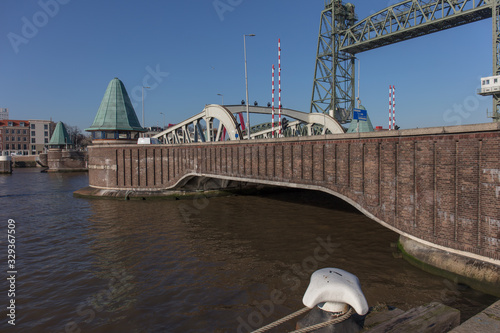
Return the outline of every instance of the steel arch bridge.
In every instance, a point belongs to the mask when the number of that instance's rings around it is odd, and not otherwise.
[[[333,112],[335,118],[341,123],[346,123],[352,121],[352,112],[355,102],[355,54],[373,49],[474,22],[492,17],[493,45],[493,75],[500,75],[500,64],[499,60],[500,46],[500,0],[406,0],[388,7],[358,22],[353,4],[343,4],[341,0],[326,0],[324,9],[321,14],[316,63],[310,112],[328,113]],[[499,122],[500,95],[493,95],[493,118]]]
[[[214,105],[206,105],[202,112],[153,136],[165,144],[174,144],[204,142],[213,142],[231,140],[243,140],[245,131],[237,120],[235,116],[246,112],[246,106],[242,105],[229,106]],[[326,114],[314,113],[307,113],[289,109],[282,109],[281,114],[294,120],[289,125],[289,130],[285,131],[284,136],[319,135],[345,133],[344,128],[340,125],[338,121]],[[254,126],[251,128],[250,135],[252,139],[263,138],[270,138],[273,130],[270,123]],[[253,114],[271,115],[272,111],[270,107],[249,106],[249,112]],[[278,131],[277,125],[274,131]]]

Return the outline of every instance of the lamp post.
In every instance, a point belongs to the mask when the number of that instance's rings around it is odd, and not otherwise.
[[[145,124],[144,111],[144,89],[150,89],[150,87],[148,87],[142,86],[142,127],[145,128]]]
[[[224,95],[222,94],[217,94],[217,95],[222,97],[222,107],[224,104]]]
[[[165,114],[162,112],[159,113],[162,115],[163,115],[163,125],[162,130],[166,129],[165,128]]]
[[[247,125],[247,139],[250,140],[250,130],[249,111],[249,106],[248,102],[249,98],[248,93],[248,84],[247,65],[246,45],[246,36],[252,37],[256,35],[254,34],[246,34],[242,37],[244,37],[244,47],[245,67],[245,72],[246,92],[246,105]]]

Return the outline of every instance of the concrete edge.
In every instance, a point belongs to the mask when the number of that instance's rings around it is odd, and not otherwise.
[[[465,284],[476,290],[498,297],[500,297],[500,266],[487,262],[468,257],[431,247],[415,240],[401,235],[398,245],[399,250],[403,253],[403,258],[413,265],[423,270],[436,275],[441,276],[459,283]]]
[[[500,332],[500,301],[498,301],[489,307],[484,310],[466,321],[459,326],[449,332],[450,333],[459,333],[482,332]]]

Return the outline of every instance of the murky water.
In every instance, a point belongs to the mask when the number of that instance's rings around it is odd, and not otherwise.
[[[15,169],[13,175],[0,175],[1,231],[0,251],[4,253],[1,274],[7,277],[7,220],[16,220],[16,332],[244,332],[279,318],[303,307],[301,300],[311,273],[318,268],[335,267],[346,270],[358,276],[370,306],[382,303],[406,309],[436,300],[459,309],[462,313],[462,321],[493,303],[497,298],[455,285],[449,281],[426,273],[393,256],[391,244],[397,242],[398,236],[355,211],[348,209],[328,195],[310,192],[293,192],[256,196],[238,196],[219,198],[172,201],[141,201],[91,200],[74,198],[72,192],[87,185],[87,174],[41,174],[38,169]],[[8,303],[6,278],[1,278],[1,331],[10,328],[5,310]],[[275,332],[292,329],[296,323],[292,322]]]

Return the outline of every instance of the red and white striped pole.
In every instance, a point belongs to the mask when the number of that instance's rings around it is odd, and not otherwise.
[[[396,127],[395,116],[395,86],[393,86],[393,95],[392,112],[393,117],[392,120],[392,127],[395,131]]]
[[[275,136],[275,129],[274,131],[275,125],[275,108],[274,104],[275,92],[275,66],[273,63],[272,68],[272,138],[276,137]]]
[[[281,137],[282,132],[281,115],[281,109],[282,105],[281,98],[281,53],[280,38],[278,41],[278,66],[279,90],[279,114],[278,119],[279,117],[279,136]]]
[[[390,84],[389,89],[389,128],[387,129],[392,130],[392,87]]]

